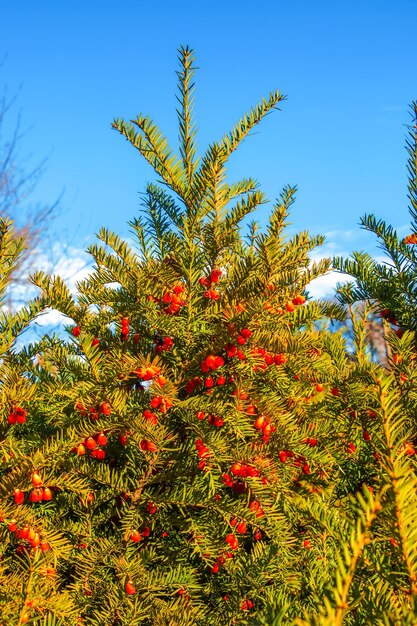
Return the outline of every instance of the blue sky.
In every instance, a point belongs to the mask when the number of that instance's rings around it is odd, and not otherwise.
[[[373,240],[364,237],[356,223],[365,212],[373,212],[405,231],[408,223],[404,139],[410,101],[417,98],[417,1],[411,0],[348,1],[307,0],[252,2],[150,2],[118,1],[33,2],[18,0],[3,4],[0,26],[0,57],[7,57],[0,71],[0,84],[7,84],[11,94],[21,85],[18,103],[27,131],[22,152],[32,155],[33,162],[48,155],[48,167],[32,199],[46,202],[55,199],[63,189],[62,211],[55,224],[56,239],[83,248],[102,224],[127,236],[127,222],[139,212],[139,193],[152,177],[152,170],[110,126],[114,116],[134,117],[138,112],[149,113],[176,145],[175,88],[176,50],[182,43],[191,45],[198,54],[197,97],[196,109],[200,147],[221,136],[253,104],[275,87],[289,96],[281,111],[271,114],[231,160],[230,178],[252,176],[258,179],[269,198],[274,199],[284,184],[298,184],[299,191],[292,215],[292,230],[309,229],[315,233],[329,233],[326,251],[347,252],[355,248],[373,247]],[[257,214],[261,223],[265,221],[268,206]]]

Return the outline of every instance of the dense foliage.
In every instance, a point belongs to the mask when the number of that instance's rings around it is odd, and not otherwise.
[[[230,132],[198,158],[192,112],[194,60],[190,49],[181,49],[179,79],[179,156],[175,155],[162,133],[148,117],[140,116],[130,124],[118,119],[113,125],[154,168],[162,183],[147,186],[142,214],[132,222],[132,244],[103,228],[89,251],[95,263],[91,274],[72,295],[60,278],[38,273],[32,278],[42,295],[16,316],[2,313],[0,328],[2,340],[1,385],[0,581],[2,624],[167,625],[414,624],[416,620],[417,542],[413,525],[417,514],[414,456],[416,389],[412,332],[387,335],[393,356],[390,373],[368,359],[366,347],[366,312],[353,318],[355,355],[348,354],[342,334],[318,329],[317,320],[343,316],[342,306],[308,299],[308,282],[329,270],[330,262],[310,263],[309,252],[324,240],[304,232],[288,239],[284,228],[295,190],[284,188],[263,230],[244,219],[267,200],[251,178],[231,184],[226,181],[226,161],[253,127],[284,98],[276,91],[245,115]],[[31,318],[49,306],[71,318],[65,337],[45,335],[37,344],[18,349],[15,342]],[[3,293],[20,245],[13,237],[10,224],[2,222],[0,258]]]

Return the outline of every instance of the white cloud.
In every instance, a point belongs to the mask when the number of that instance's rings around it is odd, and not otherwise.
[[[313,280],[307,287],[310,296],[314,298],[329,298],[334,296],[336,285],[352,278],[347,275],[334,271],[330,271],[330,272]]]

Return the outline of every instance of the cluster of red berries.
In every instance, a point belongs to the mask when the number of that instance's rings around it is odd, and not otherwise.
[[[152,409],[157,410],[164,414],[173,406],[173,402],[169,397],[154,396],[151,400],[150,404]],[[143,416],[151,425],[156,425],[158,421],[157,415],[152,411],[146,408],[143,412]]]
[[[264,415],[259,415],[254,423],[254,428],[257,430],[262,431],[262,438],[265,443],[268,443],[270,437],[272,433],[276,431],[276,428],[270,422],[268,417]]]
[[[236,356],[239,360],[243,360],[247,357],[240,349],[240,347],[246,344],[248,339],[251,337],[252,333],[251,329],[245,328],[241,329],[241,332],[237,331],[234,324],[228,324],[227,329],[230,335],[235,336],[235,340],[238,345],[236,345],[233,343],[229,343],[224,346],[227,356],[230,359]]]
[[[130,535],[130,540],[135,543],[139,543],[143,538],[146,538],[150,536],[151,530],[149,526],[146,526],[145,528],[139,531],[140,530],[134,530]]]
[[[301,467],[302,472],[307,475],[310,474],[310,467],[305,457],[301,455],[296,456],[294,452],[290,450],[281,450],[278,455],[281,462],[286,463],[288,459],[294,459],[294,465],[297,467]],[[310,439],[314,443],[309,445],[315,445],[315,439]]]
[[[381,318],[386,319],[392,326],[396,326],[398,327],[395,331],[396,334],[400,339],[403,335],[404,331],[400,328],[399,329],[399,325],[398,321],[393,313],[388,309],[381,309],[380,314]]]
[[[158,409],[161,413],[165,414],[173,405],[173,401],[168,397],[154,396],[151,400],[150,404],[153,409]]]
[[[19,530],[16,520],[11,520],[8,525],[9,532],[14,533],[17,538],[28,541],[31,547],[36,549],[37,548],[45,552],[50,550],[50,546],[48,542],[42,540],[38,532],[34,528],[26,526]],[[26,549],[24,545],[19,545],[16,552],[20,553],[24,552]]]
[[[218,557],[217,558],[215,562],[211,568],[211,572],[215,574],[217,574],[222,566],[225,564],[227,556],[230,553],[227,553],[226,556],[222,556],[222,555]],[[232,557],[232,555],[231,554],[228,558]]]
[[[198,457],[201,459],[198,464],[198,466],[197,466],[199,470],[203,470],[204,469],[206,465],[206,461],[211,455],[211,453],[208,447],[203,443],[202,439],[197,439],[195,444],[197,452]]]
[[[262,358],[265,362],[262,364],[253,366],[253,371],[259,371],[257,370],[265,371],[267,367],[274,365],[282,365],[286,363],[287,359],[286,355],[282,353],[274,354],[267,352],[264,348],[260,347],[254,347],[251,351],[252,357],[257,358]]]
[[[208,423],[211,425],[218,427],[218,428],[223,426],[225,422],[221,416],[217,416],[212,414],[207,414]],[[196,410],[196,415],[197,419],[201,421],[205,419],[206,418],[206,414],[205,412]]]
[[[293,312],[297,306],[304,304],[306,300],[305,296],[299,294],[292,299],[287,301],[284,306],[285,308],[281,306],[274,308],[271,302],[267,301],[264,305],[264,309],[270,313],[274,313],[280,315],[286,311]]]
[[[231,526],[236,528],[237,533],[241,534],[245,534],[247,531],[247,525],[244,521],[238,522],[236,518],[234,516],[230,521]]]
[[[205,287],[210,288],[213,283],[216,284],[219,282],[220,277],[222,274],[222,270],[218,269],[213,269],[209,277],[203,277],[199,279],[199,284]]]
[[[34,488],[30,493],[28,498],[31,503],[46,502],[52,500],[53,496],[52,490],[48,487],[42,487],[42,479],[38,473],[34,472],[31,479],[33,484]],[[14,500],[17,505],[23,505],[25,498],[25,493],[21,489],[17,488],[14,491]]]
[[[212,289],[205,291],[204,294],[203,294],[205,298],[213,300],[218,300],[220,296],[219,292],[213,289]]]
[[[155,346],[154,347],[155,351],[157,354],[161,354],[163,352],[169,351],[172,347],[174,343],[172,339],[168,336],[162,338],[159,337],[155,338],[154,342]]]
[[[211,370],[214,371],[218,369],[223,366],[225,362],[222,356],[210,354],[204,360],[201,365],[201,369],[203,373],[207,373]]]
[[[185,306],[186,301],[180,297],[185,290],[185,286],[182,284],[178,284],[174,286],[172,290],[164,293],[161,303],[163,307],[162,309],[164,313],[173,315],[180,311],[181,307]]]
[[[223,366],[225,362],[222,356],[210,354],[206,358],[201,365],[201,370],[205,373],[210,371],[215,371]],[[222,386],[226,383],[226,379],[224,375],[221,374],[215,381],[212,376],[207,377],[204,384],[205,384],[206,389],[212,389],[215,385]]]
[[[232,550],[236,550],[238,547],[239,546],[237,537],[232,533],[228,533],[226,536],[225,540],[229,545]]]
[[[121,339],[126,341],[129,333],[129,321],[128,317],[124,316],[121,320]]]
[[[254,606],[254,604],[252,600],[250,599],[245,599],[247,600],[242,600],[240,607],[242,611],[247,611],[251,610]]]
[[[8,423],[12,425],[17,423],[22,424],[26,422],[27,411],[19,406],[15,406],[10,409],[10,412],[8,418]]]
[[[211,376],[207,377],[204,382],[205,388],[209,390],[211,390],[215,385],[219,386],[223,386],[226,382],[226,378],[222,375],[220,375],[216,380]]]
[[[81,415],[85,415],[90,414],[91,419],[95,420],[99,419],[100,415],[108,416],[111,414],[112,410],[111,406],[108,402],[104,401],[100,405],[92,407],[87,411],[85,407],[81,402],[77,402],[75,407]]]
[[[194,377],[194,378],[186,383],[184,387],[185,391],[190,394],[191,393],[202,384],[203,380],[199,377]]]
[[[305,296],[300,294],[301,295],[294,296],[296,297],[291,300],[287,301],[285,307],[288,312],[290,312],[294,311],[296,306],[304,304],[306,300]]]
[[[246,359],[246,355],[239,349],[233,344],[225,344],[224,348],[229,359],[230,359],[236,356],[239,360],[244,360]]]
[[[236,462],[231,466],[230,471],[231,475],[238,476],[243,478],[250,477],[257,477],[260,475],[260,471],[255,467],[245,463]]]
[[[136,370],[132,374],[138,375],[136,376],[144,381],[149,381],[159,376],[161,371],[161,368],[157,366],[149,366],[145,367],[141,367]],[[165,383],[165,378],[164,381]]]
[[[225,473],[222,476],[222,481],[225,486],[228,487],[232,488],[235,493],[239,494],[243,494],[245,491],[247,486],[245,482],[244,481],[240,479],[234,480],[232,478],[229,474]]]
[[[82,456],[86,454],[87,450],[90,452],[90,455],[100,461],[105,459],[106,454],[104,448],[107,443],[107,439],[106,435],[102,431],[100,433],[87,437],[84,442],[77,445],[73,450],[78,456]]]
[[[203,294],[205,298],[215,300],[219,300],[220,294],[216,290],[211,288],[213,284],[217,284],[221,275],[222,275],[222,271],[218,269],[214,269],[211,273],[209,277],[203,277],[199,279],[199,284],[206,288],[206,290]]]
[[[149,501],[146,507],[146,512],[152,515],[155,515],[157,511],[157,506],[151,501]]]

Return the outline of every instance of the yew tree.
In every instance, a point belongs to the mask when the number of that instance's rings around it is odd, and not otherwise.
[[[130,122],[116,120],[113,125],[153,168],[161,182],[147,185],[141,214],[131,222],[130,242],[103,228],[89,250],[95,267],[73,295],[59,277],[38,272],[32,279],[42,292],[32,314],[49,306],[69,317],[66,335],[49,335],[21,350],[15,345],[16,329],[11,318],[4,318],[1,331],[11,337],[2,362],[1,517],[0,601],[6,623],[114,625],[351,624],[413,618],[415,586],[415,550],[410,521],[415,513],[413,451],[408,422],[394,417],[415,410],[413,385],[395,374],[386,377],[380,367],[366,359],[364,321],[355,321],[355,355],[348,355],[342,335],[322,330],[315,323],[324,316],[342,315],[341,307],[308,299],[308,282],[330,269],[329,260],[312,263],[308,254],[324,239],[302,232],[290,238],[284,229],[296,190],[287,186],[271,209],[265,228],[245,218],[267,202],[255,179],[227,182],[226,167],[230,155],[257,124],[284,99],[277,90],[241,118],[230,132],[198,156],[193,116],[195,58],[191,50],[182,47],[179,58],[179,155],[175,154],[154,121],[142,115]],[[413,337],[407,332],[399,342],[409,343]],[[410,471],[411,481],[404,485],[404,471]]]

